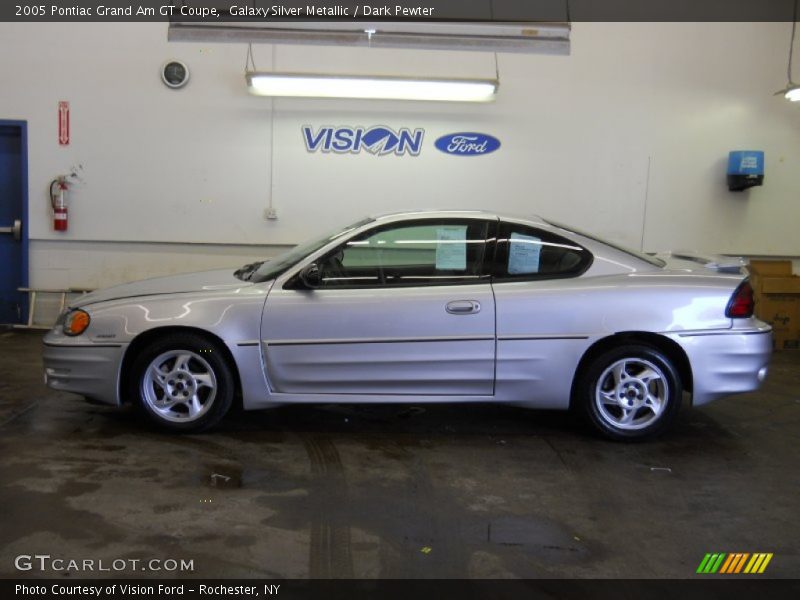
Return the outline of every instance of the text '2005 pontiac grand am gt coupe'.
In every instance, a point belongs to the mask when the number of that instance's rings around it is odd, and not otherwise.
[[[217,424],[238,397],[245,409],[259,409],[291,403],[497,402],[542,409],[576,409],[599,433],[616,440],[644,439],[663,431],[677,414],[685,391],[696,407],[726,395],[755,390],[765,376],[772,346],[770,326],[754,318],[752,289],[741,273],[724,273],[697,262],[662,259],[623,248],[590,235],[537,218],[525,219],[475,211],[424,211],[370,218],[299,246],[272,260],[227,270],[159,278],[112,287],[83,296],[65,311],[44,340],[45,379],[49,386],[111,404],[136,403],[158,424],[174,431],[197,432]]]

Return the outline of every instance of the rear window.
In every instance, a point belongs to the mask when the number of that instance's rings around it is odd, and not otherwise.
[[[603,244],[655,266],[664,267],[667,263],[660,259],[642,252],[614,243],[570,226],[561,224],[553,221],[545,221],[549,224],[567,231],[581,236]]]
[[[497,241],[496,268],[496,277],[507,280],[560,278],[577,276],[584,272],[592,262],[592,256],[586,249],[567,239],[547,231],[520,224],[501,222]]]

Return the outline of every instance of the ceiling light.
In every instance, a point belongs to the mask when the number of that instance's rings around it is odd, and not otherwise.
[[[498,80],[482,79],[435,79],[408,77],[331,75],[288,73],[246,72],[247,87],[252,94],[275,97],[298,97],[411,100],[476,102],[486,102],[494,99],[498,86]]]
[[[784,95],[785,98],[793,102],[800,101],[800,86],[796,85],[792,87],[785,90]]]
[[[792,60],[798,13],[798,0],[794,0],[793,7],[792,27],[791,32],[788,58],[787,73],[787,84],[785,88],[775,93],[774,95],[782,95],[787,99],[793,102],[800,101],[800,85],[794,83],[792,79]]]

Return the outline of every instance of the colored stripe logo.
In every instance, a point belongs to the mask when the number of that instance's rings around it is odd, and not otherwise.
[[[707,553],[698,567],[696,573],[701,574],[762,574],[773,557],[773,553]]]

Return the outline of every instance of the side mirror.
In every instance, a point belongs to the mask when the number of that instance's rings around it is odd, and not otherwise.
[[[311,289],[319,287],[322,283],[322,277],[320,269],[317,263],[311,263],[302,269],[299,274],[300,279],[307,288]]]

